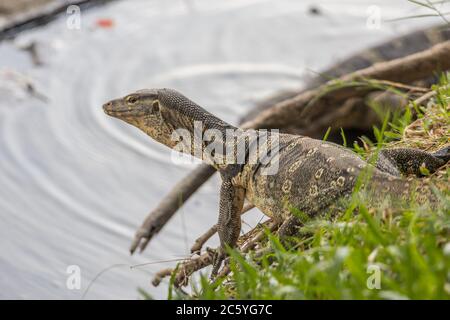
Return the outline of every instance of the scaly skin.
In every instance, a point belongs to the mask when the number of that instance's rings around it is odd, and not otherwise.
[[[234,247],[239,237],[241,226],[240,215],[245,198],[265,214],[283,223],[280,229],[282,233],[290,234],[298,222],[291,212],[294,207],[310,216],[315,216],[337,205],[340,200],[351,195],[357,181],[362,172],[370,171],[370,178],[365,182],[374,204],[388,197],[407,199],[413,193],[420,194],[420,200],[433,202],[435,200],[428,181],[419,179],[413,181],[400,177],[400,173],[407,172],[420,175],[420,167],[424,164],[431,173],[450,160],[450,153],[448,147],[433,154],[413,149],[393,149],[381,151],[375,166],[369,164],[351,151],[339,145],[302,136],[274,133],[272,137],[279,138],[279,153],[269,155],[270,161],[249,161],[253,155],[249,143],[245,150],[245,163],[241,164],[233,162],[217,163],[216,159],[210,156],[203,159],[214,166],[220,172],[222,180],[218,226],[221,249],[214,262],[213,275],[217,273],[225,254],[225,246]],[[184,129],[194,137],[194,121],[201,121],[204,130],[215,129],[221,135],[216,141],[226,147],[225,138],[227,129],[239,130],[237,136],[238,141],[250,143],[243,132],[219,119],[176,91],[168,89],[140,90],[123,98],[113,100],[102,106],[107,114],[122,120],[139,128],[155,140],[171,148],[175,147],[178,142],[172,139],[173,130]],[[190,155],[201,157],[194,150],[205,150],[208,142],[192,139]],[[273,174],[265,174],[264,171],[278,162],[278,170]]]

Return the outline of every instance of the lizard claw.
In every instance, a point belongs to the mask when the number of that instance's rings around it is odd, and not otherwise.
[[[226,255],[223,249],[221,248],[215,250],[207,247],[207,251],[211,254],[212,254],[212,262],[213,268],[211,274],[210,279],[213,280],[215,279],[219,271],[222,264],[225,259]]]

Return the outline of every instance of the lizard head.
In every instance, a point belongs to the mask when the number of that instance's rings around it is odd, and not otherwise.
[[[157,141],[171,147],[173,146],[173,142],[171,138],[172,131],[174,130],[172,123],[174,121],[168,121],[167,116],[163,116],[166,110],[162,110],[166,107],[160,102],[159,91],[162,89],[143,89],[127,95],[121,98],[114,99],[104,104],[103,109],[106,114],[126,122],[140,129]]]
[[[195,122],[201,123],[204,129],[213,128],[221,130],[232,127],[208,112],[175,90],[167,89],[146,89],[134,92],[124,97],[112,100],[103,105],[104,112],[111,116],[122,120],[140,129],[155,140],[171,148],[177,145],[178,142],[173,138],[173,131],[180,129],[187,130],[193,137]]]

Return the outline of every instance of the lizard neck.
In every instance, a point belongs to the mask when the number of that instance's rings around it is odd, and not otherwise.
[[[175,150],[198,158],[212,165],[217,169],[227,164],[226,158],[227,148],[231,143],[230,136],[240,136],[240,130],[210,113],[195,103],[174,90],[166,89],[160,91],[159,97],[161,105],[161,125],[166,127],[169,132],[170,140],[164,143]],[[154,129],[150,126],[145,126],[149,131]],[[151,132],[146,133],[152,136]]]

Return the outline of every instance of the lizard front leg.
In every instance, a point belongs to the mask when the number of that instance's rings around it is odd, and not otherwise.
[[[225,250],[227,246],[233,248],[236,244],[240,234],[241,226],[241,220],[240,215],[243,207],[245,196],[245,189],[241,187],[233,185],[233,184],[230,178],[223,178],[223,180],[220,191],[220,203],[218,223],[218,233],[220,240],[220,247],[213,260],[213,268],[211,276],[213,278],[216,276],[226,255],[226,251]]]

